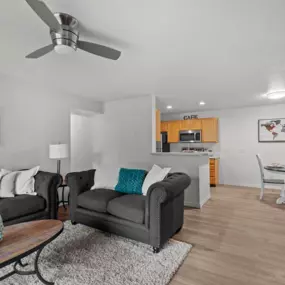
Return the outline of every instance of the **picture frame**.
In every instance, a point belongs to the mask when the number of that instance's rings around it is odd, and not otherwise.
[[[258,122],[258,140],[260,143],[267,142],[265,143],[272,142],[277,142],[275,143],[281,142],[285,142],[285,118],[274,118],[272,119],[259,119]]]

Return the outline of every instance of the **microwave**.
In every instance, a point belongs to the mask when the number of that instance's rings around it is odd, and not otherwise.
[[[201,130],[187,130],[185,131],[180,131],[179,134],[179,139],[180,143],[186,142],[190,143],[201,143]]]

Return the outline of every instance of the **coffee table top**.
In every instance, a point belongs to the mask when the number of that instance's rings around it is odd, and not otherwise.
[[[17,224],[16,225],[8,226],[4,228],[4,237],[2,241],[0,241],[0,268],[5,266],[36,251],[40,248],[51,242],[53,240],[63,231],[63,222],[56,220],[42,220],[38,221],[35,221]]]

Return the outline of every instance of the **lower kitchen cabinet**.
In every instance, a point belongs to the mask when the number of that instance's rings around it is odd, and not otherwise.
[[[219,184],[219,159],[215,158],[210,158],[209,160],[209,164],[210,174],[209,172],[210,178],[210,185],[215,187],[215,186]]]

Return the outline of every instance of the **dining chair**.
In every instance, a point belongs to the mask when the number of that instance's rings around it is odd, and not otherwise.
[[[265,184],[270,184],[279,185],[283,188],[281,189],[285,189],[285,184],[284,180],[280,179],[269,179],[265,178],[264,169],[264,167],[261,158],[259,154],[256,154],[257,160],[258,160],[258,164],[260,169],[261,179],[261,187],[260,200],[262,200],[263,199],[264,191]]]

